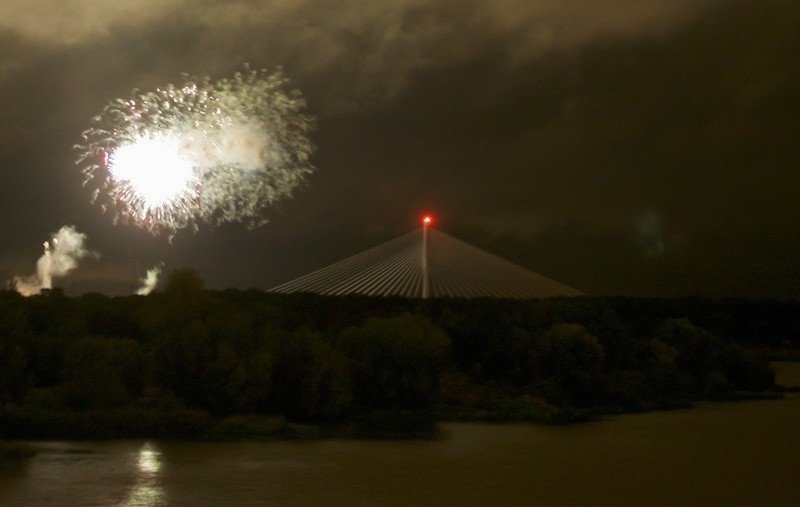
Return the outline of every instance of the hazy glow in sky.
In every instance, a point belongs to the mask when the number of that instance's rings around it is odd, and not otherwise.
[[[436,227],[502,257],[592,294],[800,297],[800,203],[793,189],[800,188],[800,118],[795,107],[800,81],[796,55],[800,2],[744,2],[733,0],[203,0],[1,0],[0,9],[0,213],[0,281],[29,270],[45,233],[73,222],[105,256],[70,276],[67,292],[131,293],[149,265],[195,267],[209,287],[270,288],[418,227],[420,211],[435,211]],[[148,215],[143,197],[112,178],[108,162],[116,149],[164,133],[178,137],[199,181],[185,194],[161,182],[151,201],[167,203]],[[283,69],[309,104],[300,108],[291,91],[266,75],[231,77],[247,62],[258,68]],[[81,188],[68,153],[78,143],[85,186]],[[149,232],[177,240],[176,249]],[[318,118],[306,133],[305,113]]]

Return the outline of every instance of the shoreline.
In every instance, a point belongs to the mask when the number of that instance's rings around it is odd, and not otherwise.
[[[472,407],[440,406],[433,410],[419,411],[393,409],[368,411],[353,419],[336,421],[290,421],[281,416],[268,416],[256,414],[238,414],[215,420],[202,411],[186,410],[169,412],[139,411],[128,408],[105,411],[55,412],[0,409],[0,462],[5,458],[3,446],[13,448],[15,443],[31,441],[100,441],[143,439],[184,442],[274,441],[341,439],[358,440],[427,440],[439,438],[441,424],[455,423],[526,424],[545,426],[566,426],[600,421],[608,416],[631,415],[692,409],[700,404],[787,399],[787,394],[800,392],[800,387],[778,385],[775,390],[762,392],[736,392],[694,399],[661,400],[656,404],[640,407],[593,407],[589,408],[555,407],[534,399],[498,400],[493,406],[481,408]],[[9,451],[10,458],[16,457],[15,451]],[[137,427],[126,423],[137,420]]]

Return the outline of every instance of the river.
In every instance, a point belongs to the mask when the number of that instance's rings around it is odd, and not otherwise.
[[[38,454],[21,468],[0,473],[0,506],[72,506],[427,505],[800,505],[800,395],[790,395],[786,399],[703,404],[693,409],[606,417],[601,421],[562,427],[528,425],[442,424],[444,437],[433,441],[355,441],[196,443],[128,441],[106,442],[35,442]],[[779,384],[800,385],[800,363],[775,363]]]

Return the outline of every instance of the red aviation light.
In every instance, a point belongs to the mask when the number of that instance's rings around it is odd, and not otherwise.
[[[424,226],[429,226],[433,223],[433,219],[431,215],[425,215],[422,220]]]

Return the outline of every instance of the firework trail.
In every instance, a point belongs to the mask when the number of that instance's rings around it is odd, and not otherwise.
[[[83,132],[83,143],[75,146],[85,178],[84,184],[93,189],[93,201],[112,214],[115,220],[129,221],[154,233],[173,235],[179,229],[206,223],[242,222],[253,227],[264,223],[264,211],[280,198],[289,196],[313,169],[309,159],[314,148],[308,138],[312,119],[302,113],[305,102],[298,90],[286,90],[287,80],[280,71],[272,73],[247,68],[232,77],[213,81],[209,78],[186,78],[186,82],[143,93],[134,92],[133,98],[112,100],[91,122],[90,128]]]
[[[37,262],[36,274],[26,277],[15,277],[12,284],[18,292],[26,297],[40,293],[42,289],[51,289],[53,278],[65,276],[77,267],[80,260],[89,256],[97,256],[97,254],[88,250],[84,246],[86,235],[77,231],[74,226],[63,226],[54,236],[51,241],[43,242],[44,252]]]

